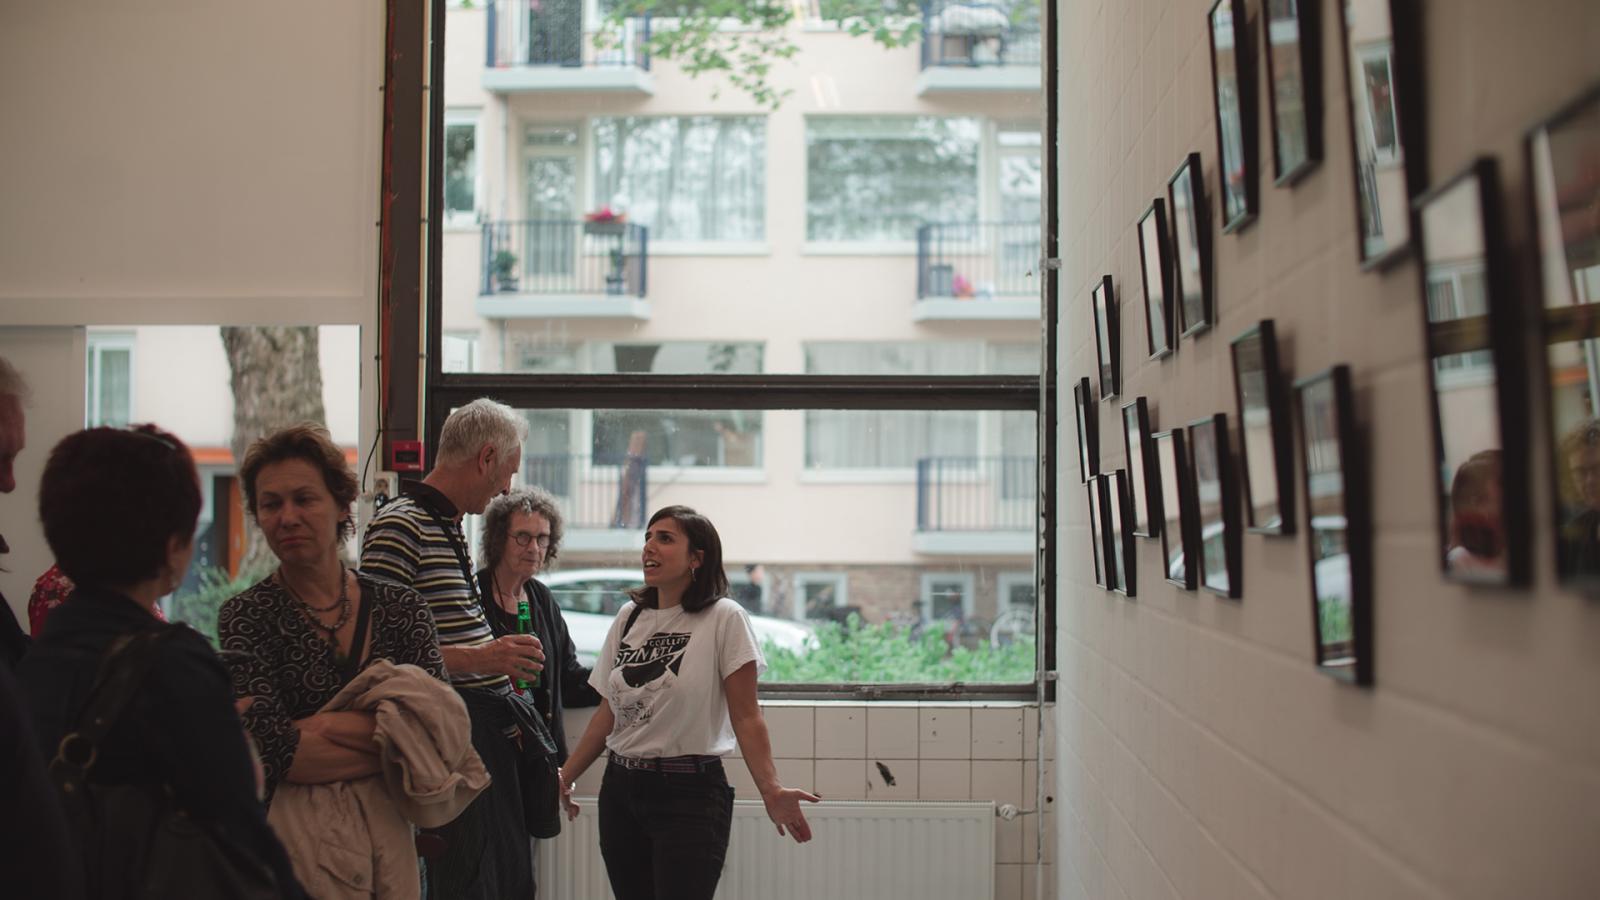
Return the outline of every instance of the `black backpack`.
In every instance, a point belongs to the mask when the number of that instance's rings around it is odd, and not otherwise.
[[[90,899],[97,900],[186,897],[208,900],[276,900],[284,895],[271,868],[217,833],[215,828],[193,820],[178,804],[170,786],[161,783],[97,784],[88,780],[102,742],[137,693],[164,642],[182,630],[184,626],[165,626],[118,638],[104,656],[88,701],[73,730],[62,739],[49,771],[80,845]]]

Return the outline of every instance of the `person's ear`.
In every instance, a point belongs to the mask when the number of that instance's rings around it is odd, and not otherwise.
[[[491,443],[487,443],[480,449],[477,460],[479,465],[480,473],[488,473],[493,471],[496,464],[498,455],[495,446]]]

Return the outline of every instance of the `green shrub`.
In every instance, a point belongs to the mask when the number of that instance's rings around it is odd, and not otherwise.
[[[241,572],[239,576],[230,578],[225,568],[208,566],[201,569],[198,590],[174,594],[164,609],[169,621],[185,623],[206,637],[215,648],[218,644],[217,627],[218,613],[222,604],[261,579],[265,572]]]
[[[1031,638],[1021,638],[1000,649],[983,642],[974,649],[947,646],[942,629],[928,628],[914,636],[910,630],[891,623],[867,624],[853,614],[844,625],[823,622],[816,627],[817,645],[803,655],[768,643],[764,650],[769,665],[762,680],[775,683],[1025,683],[1033,681],[1036,663],[1035,646]]]

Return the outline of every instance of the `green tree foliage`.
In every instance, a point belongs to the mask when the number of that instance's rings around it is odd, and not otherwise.
[[[1024,637],[998,649],[983,641],[974,650],[963,646],[950,647],[940,629],[926,629],[914,636],[910,630],[892,623],[867,624],[853,614],[844,625],[823,622],[816,629],[817,646],[802,654],[768,644],[764,649],[768,664],[763,680],[775,683],[998,683],[1015,684],[1033,681],[1036,655],[1033,639]]]
[[[760,105],[775,110],[792,91],[776,87],[771,81],[774,63],[793,60],[798,50],[791,36],[791,25],[807,13],[806,5],[787,0],[619,0],[602,4],[609,27],[594,39],[601,48],[618,46],[625,21],[649,16],[655,24],[642,48],[653,58],[671,60],[691,76],[718,72]],[[823,20],[837,23],[842,31],[853,36],[867,37],[886,48],[906,47],[921,38],[920,5],[913,0],[820,0],[816,11]]]

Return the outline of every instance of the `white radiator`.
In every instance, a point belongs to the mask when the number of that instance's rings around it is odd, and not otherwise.
[[[804,846],[776,833],[760,801],[736,801],[727,861],[716,897],[724,900],[993,900],[995,845],[994,805],[990,802],[896,802],[828,801],[804,808],[814,837]],[[612,900],[600,852],[595,799],[582,797],[583,812],[575,822],[564,822],[560,837],[538,842],[539,896],[545,900]]]

